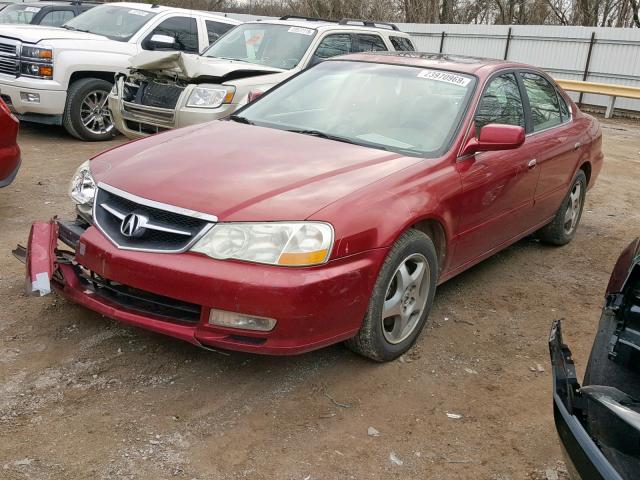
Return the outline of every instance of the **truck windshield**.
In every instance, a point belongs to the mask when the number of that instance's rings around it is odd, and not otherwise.
[[[3,9],[0,4],[0,24],[30,24],[34,16],[42,9],[39,7],[21,5],[15,4],[17,5],[10,5]]]
[[[380,149],[417,157],[437,157],[447,151],[459,127],[475,85],[475,77],[462,73],[411,66],[332,60],[318,64],[264,95],[231,118],[236,121]]]
[[[85,32],[105,36],[113,40],[126,42],[147,23],[147,22],[156,15],[153,13],[129,7],[103,5],[91,9],[64,24],[63,28]]]
[[[259,23],[248,23],[236,27],[223,36],[206,51],[203,55],[207,57],[212,57],[230,60],[235,60],[289,70],[297,66],[306,52],[316,33],[315,29],[286,25]]]

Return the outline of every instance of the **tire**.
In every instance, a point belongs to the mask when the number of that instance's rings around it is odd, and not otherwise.
[[[68,133],[77,138],[86,141],[104,141],[109,140],[117,134],[108,107],[108,97],[113,85],[107,81],[95,78],[85,78],[75,81],[69,88],[63,119],[63,124]],[[87,121],[91,122],[85,125]]]
[[[432,240],[422,232],[410,228],[397,240],[386,257],[375,284],[361,328],[355,337],[346,341],[347,347],[358,354],[379,362],[390,361],[400,356],[410,349],[418,337],[426,322],[433,303],[438,275],[438,264],[436,251]],[[423,274],[419,274],[421,267]]]
[[[554,245],[561,246],[569,243],[574,237],[581,218],[584,205],[587,183],[586,175],[582,170],[578,170],[569,190],[555,216],[551,222],[537,232],[537,236],[542,241]]]

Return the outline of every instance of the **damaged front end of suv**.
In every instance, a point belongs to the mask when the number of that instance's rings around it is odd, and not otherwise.
[[[280,80],[282,70],[263,66],[203,57],[177,52],[145,52],[132,58],[130,72],[117,74],[115,84],[109,98],[109,106],[117,129],[129,138],[139,138],[167,130],[211,121],[226,117],[240,106],[247,103],[249,95],[253,89],[269,88]]]

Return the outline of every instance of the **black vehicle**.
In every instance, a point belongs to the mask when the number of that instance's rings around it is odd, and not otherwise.
[[[563,342],[560,321],[554,322],[551,332],[549,342],[553,374],[555,423],[566,458],[570,475],[573,479],[594,480],[628,480],[640,478],[640,239],[636,239],[621,255],[614,269],[606,292],[605,303],[581,388],[576,377],[576,373],[570,350]]]
[[[60,0],[58,1],[16,3],[4,6],[0,5],[0,24],[21,24],[40,25],[54,27],[58,27],[80,14],[98,5],[98,2],[66,1]]]

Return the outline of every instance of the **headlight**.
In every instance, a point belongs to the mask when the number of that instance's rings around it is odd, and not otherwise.
[[[275,265],[294,266],[307,266],[325,263],[330,255],[333,243],[333,228],[328,223],[314,222],[293,222],[289,223],[221,223],[216,225],[201,239],[192,247],[192,251],[202,253],[216,259],[231,259]]]
[[[78,205],[92,205],[96,191],[96,185],[90,170],[90,162],[86,161],[77,169],[71,181],[69,189],[69,194],[73,201]]]
[[[53,67],[49,64],[45,65],[41,64],[22,61],[20,66],[22,75],[47,79],[51,79],[53,76]]]
[[[51,61],[53,57],[52,49],[48,48],[44,48],[31,46],[22,46],[21,53],[22,58],[39,59],[47,61]]]
[[[187,102],[187,107],[214,108],[220,107],[223,104],[232,102],[235,92],[235,87],[229,86],[221,86],[220,88],[198,87],[194,88]]]

